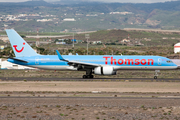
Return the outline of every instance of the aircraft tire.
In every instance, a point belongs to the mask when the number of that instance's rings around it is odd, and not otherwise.
[[[94,78],[94,76],[92,75],[90,75],[90,78]]]
[[[154,76],[154,79],[157,79],[157,76]]]
[[[87,78],[90,79],[91,77],[91,75],[87,75]]]
[[[83,78],[86,79],[88,77],[85,75],[83,75]]]

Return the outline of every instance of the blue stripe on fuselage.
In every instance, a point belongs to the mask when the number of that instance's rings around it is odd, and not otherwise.
[[[125,56],[121,56],[101,55],[103,56],[97,55],[77,55],[79,56],[73,55],[63,55],[62,57],[67,60],[72,61],[76,61],[80,62],[97,64],[115,66],[177,66],[176,64],[172,63],[167,63],[168,59],[169,61],[170,59],[164,57],[158,56],[129,56],[123,55]],[[56,55],[38,55],[40,56],[22,57],[17,57],[17,59],[28,61],[28,63],[25,63],[18,61],[10,59],[8,59],[8,61],[13,63],[27,66],[38,65],[43,65],[50,66],[54,65],[59,66],[66,66],[68,65],[67,62],[59,60],[58,56]]]

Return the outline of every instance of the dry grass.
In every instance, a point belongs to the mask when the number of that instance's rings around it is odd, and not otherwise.
[[[160,119],[180,119],[179,115],[179,108],[180,104],[178,99],[174,100],[170,100],[160,99],[162,100],[154,99],[149,100],[147,99],[106,99],[73,99],[65,98],[57,99],[27,98],[24,99],[20,98],[5,98],[0,100],[0,113],[1,119],[51,119],[74,120],[90,120],[88,119],[94,120],[98,119],[105,120],[113,119],[117,120],[117,119],[121,120],[128,119],[149,119],[153,120]]]
[[[86,72],[76,71],[63,71],[45,70],[1,70],[0,73],[0,77],[30,77],[35,78],[33,77],[48,78],[82,78],[82,75],[86,74],[84,73]],[[117,72],[117,75],[111,76],[101,76],[95,75],[95,78],[153,78],[154,76],[155,71],[142,71],[136,70],[132,71],[126,70],[122,70]],[[180,74],[178,70],[168,70],[166,71],[161,71],[159,74],[158,78],[180,78]]]

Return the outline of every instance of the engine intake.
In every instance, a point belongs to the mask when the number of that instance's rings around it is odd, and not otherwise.
[[[116,75],[116,71],[113,70],[113,67],[108,67],[110,66],[106,67],[96,67],[94,70],[94,74],[99,75]]]

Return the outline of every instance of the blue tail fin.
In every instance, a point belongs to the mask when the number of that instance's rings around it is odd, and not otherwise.
[[[36,53],[24,39],[14,30],[12,29],[6,29],[6,32],[10,41],[12,48],[16,57],[24,57],[33,56],[40,55]]]

